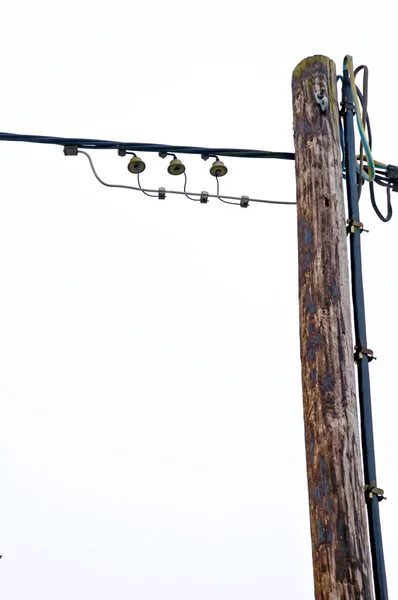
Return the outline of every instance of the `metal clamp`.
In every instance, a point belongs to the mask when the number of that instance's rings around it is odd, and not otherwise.
[[[366,484],[364,487],[365,494],[366,500],[373,499],[374,495],[375,496],[379,502],[387,499],[384,495],[384,490],[380,488],[376,487],[375,482],[370,483],[372,484]]]
[[[67,156],[76,156],[78,153],[78,147],[76,146],[65,146],[64,149],[64,155]]]
[[[161,187],[160,187],[158,191],[158,199],[161,200],[165,200],[166,196],[166,192],[165,188]]]
[[[386,169],[385,176],[390,179],[398,180],[398,166],[393,165],[389,164]]]
[[[201,204],[202,203],[208,203],[209,197],[209,193],[206,191],[202,191],[199,199]]]
[[[355,233],[355,228],[358,228],[360,232],[361,234],[363,231],[368,232],[370,231],[365,229],[364,230],[363,223],[352,219],[348,219],[347,222],[347,234],[350,233]]]
[[[365,355],[370,363],[373,360],[377,360],[373,353],[373,350],[360,346],[356,345],[358,346],[355,346],[354,359],[355,363],[358,363],[360,359],[361,361]]]
[[[242,196],[240,202],[240,206],[244,208],[247,208],[249,204],[249,196]]]
[[[349,110],[350,110],[354,113],[352,114],[355,115],[355,107],[354,103],[348,102],[344,100],[340,103],[340,104],[342,108],[341,109],[339,113],[341,117]]]
[[[328,98],[326,94],[326,88],[322,87],[319,92],[315,92],[315,99],[317,103],[318,104],[319,104],[322,111],[323,112],[327,112],[328,106]]]

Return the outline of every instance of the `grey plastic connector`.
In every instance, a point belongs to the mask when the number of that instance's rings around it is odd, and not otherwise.
[[[206,191],[202,191],[200,197],[200,203],[208,203],[209,197],[209,193]]]
[[[247,196],[242,196],[240,202],[240,206],[243,208],[247,208],[249,204],[249,197]]]
[[[67,156],[77,156],[78,152],[78,147],[76,146],[65,146],[64,149],[64,155]]]

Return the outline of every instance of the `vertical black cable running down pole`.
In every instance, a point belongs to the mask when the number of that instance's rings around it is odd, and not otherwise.
[[[356,353],[358,372],[359,401],[361,420],[361,434],[363,458],[364,478],[369,491],[366,495],[366,501],[368,517],[374,581],[376,600],[388,600],[387,584],[382,539],[379,509],[380,494],[371,492],[372,488],[377,488],[371,404],[370,382],[369,375],[369,360],[372,356],[366,353],[367,346],[365,313],[360,239],[361,229],[357,191],[356,158],[354,132],[354,108],[353,97],[348,70],[345,68],[343,75],[343,103],[344,133],[347,193],[350,228],[350,254]]]

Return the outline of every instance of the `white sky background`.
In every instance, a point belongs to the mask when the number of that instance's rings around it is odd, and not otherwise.
[[[212,200],[206,206],[172,195],[163,202],[130,191],[106,189],[94,179],[85,156],[63,157],[62,147],[0,143],[0,351],[1,433],[0,594],[7,600],[131,599],[148,600],[233,600],[273,598],[307,600],[313,596],[298,340],[296,208],[252,204],[247,211]],[[308,55],[323,53],[335,59],[339,72],[346,52],[370,67],[370,110],[376,159],[397,164],[395,102],[398,95],[395,37],[386,27],[363,29],[356,5],[334,5],[317,2],[288,3],[182,1],[33,3],[24,1],[2,7],[2,64],[1,131],[132,141],[293,151],[290,75],[296,64]],[[398,597],[398,554],[396,408],[396,358],[398,283],[395,262],[398,246],[398,216],[384,226],[372,212],[367,192],[361,201],[362,219],[372,233],[362,236],[369,344],[379,358],[371,366],[378,478],[389,499],[380,506],[391,599]],[[224,159],[230,171],[221,182],[222,193],[295,201],[294,162]],[[135,179],[115,150],[91,152],[100,175],[109,182],[135,185]],[[167,162],[146,153],[142,185],[181,188],[183,182],[166,174]],[[207,161],[180,155],[187,167],[189,191],[216,191]],[[365,3],[359,11],[365,17],[373,4]]]

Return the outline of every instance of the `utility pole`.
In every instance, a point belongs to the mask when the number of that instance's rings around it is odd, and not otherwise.
[[[339,110],[337,98],[335,64],[325,56],[314,56],[304,60],[294,70],[292,79],[297,192],[299,276],[300,339],[307,470],[315,595],[315,600],[373,600],[373,591],[361,456],[354,367],[347,246],[339,132]]]

